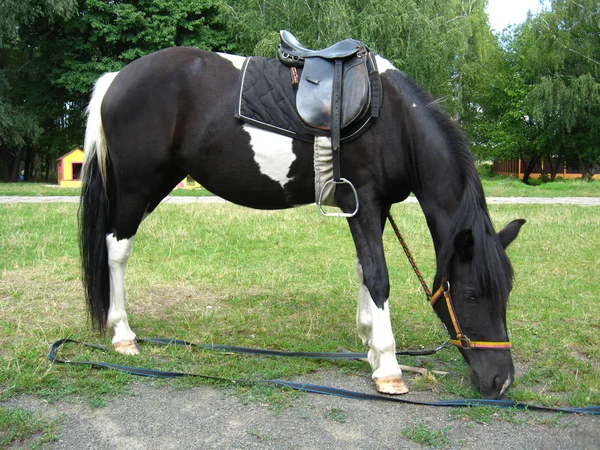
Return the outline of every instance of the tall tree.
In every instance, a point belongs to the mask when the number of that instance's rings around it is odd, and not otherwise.
[[[82,143],[84,111],[94,82],[103,72],[118,70],[133,59],[161,48],[177,45],[189,45],[208,49],[229,50],[225,25],[220,18],[220,0],[157,0],[153,1],[133,0],[47,0],[47,4],[54,4],[54,13],[50,14],[41,0],[19,2],[10,0],[1,6],[12,12],[5,17],[17,17],[25,11],[30,11],[29,15],[19,21],[0,20],[0,33],[7,44],[0,49],[0,55],[6,55],[11,62],[0,77],[0,140],[4,178],[15,178],[22,160],[32,161],[37,158],[44,160],[47,167],[59,155]],[[32,121],[23,121],[23,127],[15,127],[13,123],[19,116],[17,111],[26,111],[28,117],[35,117],[35,127],[25,128]],[[10,96],[11,102],[4,101],[4,95]],[[12,134],[4,134],[7,129],[13,130]],[[26,166],[25,175],[32,173]],[[76,7],[67,11],[68,4]],[[18,137],[13,134],[22,128]]]
[[[29,94],[36,85],[30,77],[22,69],[32,61],[35,55],[35,47],[31,45],[30,32],[34,24],[43,21],[52,21],[70,17],[74,11],[76,0],[4,0],[0,5],[0,157],[1,175],[3,180],[16,180],[19,176],[22,159],[32,161],[32,147],[38,143],[43,131],[41,111],[37,110],[28,100],[32,98]]]
[[[274,56],[280,29],[287,29],[295,33],[304,44],[315,48],[328,46],[341,39],[351,37],[361,40],[414,78],[431,93],[437,96],[451,115],[459,117],[474,91],[470,85],[484,53],[482,39],[490,42],[491,36],[485,12],[486,0],[381,0],[373,3],[355,0],[338,0],[334,1],[310,0],[295,2],[284,0],[228,0],[228,14],[234,42],[241,53]]]
[[[542,12],[533,22],[533,35],[535,39],[529,55],[533,69],[540,77],[526,99],[532,111],[532,119],[544,130],[548,156],[556,155],[569,159],[578,161],[584,178],[591,179],[592,171],[595,164],[600,164],[600,38],[600,4],[595,0],[553,0],[549,11]]]
[[[488,124],[492,124],[494,145],[492,155],[498,157],[522,157],[534,164],[542,158],[550,164],[545,166],[549,170],[552,180],[556,175],[559,163],[564,159],[579,165],[585,179],[590,179],[594,165],[600,163],[600,88],[599,84],[600,66],[600,4],[595,0],[552,0],[548,8],[535,16],[531,16],[521,25],[504,36],[504,47],[506,51],[506,69],[498,80],[500,89],[495,100],[498,107],[486,110]],[[526,171],[524,181],[528,181]]]

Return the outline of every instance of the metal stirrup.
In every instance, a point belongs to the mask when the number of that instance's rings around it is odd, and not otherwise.
[[[347,218],[354,217],[357,213],[359,209],[359,201],[357,192],[355,188],[352,183],[348,180],[344,178],[340,178],[339,180],[329,179],[322,187],[319,196],[317,204],[322,215],[326,217],[345,217]],[[322,205],[323,196],[326,188],[329,184],[333,184],[338,185],[346,184],[350,186],[354,195],[355,201],[355,209],[352,213],[338,212],[327,212],[323,210]]]

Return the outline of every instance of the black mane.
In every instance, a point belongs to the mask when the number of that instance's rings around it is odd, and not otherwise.
[[[450,231],[437,256],[438,264],[438,272],[441,277],[449,278],[453,260],[455,256],[453,241],[456,234],[462,230],[471,229],[475,244],[472,265],[473,282],[477,291],[491,299],[493,307],[498,309],[504,313],[508,296],[512,287],[512,267],[504,249],[501,244],[492,224],[479,175],[476,169],[473,157],[463,133],[434,100],[421,89],[416,82],[399,71],[395,71],[395,81],[404,93],[415,99],[421,104],[427,105],[427,113],[445,139],[447,151],[451,152],[458,168],[458,175],[464,191],[453,219]]]

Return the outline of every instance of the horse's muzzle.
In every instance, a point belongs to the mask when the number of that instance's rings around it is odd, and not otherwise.
[[[510,351],[496,350],[467,350],[461,352],[471,367],[471,379],[473,384],[480,392],[483,397],[487,399],[500,399],[506,392],[514,380],[514,376],[515,370]]]

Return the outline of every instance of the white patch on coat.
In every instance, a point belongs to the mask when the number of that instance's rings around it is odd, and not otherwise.
[[[241,69],[246,58],[246,57],[238,55],[229,54],[223,53],[217,53],[219,56],[230,61],[234,66],[236,69],[241,70]]]
[[[363,281],[363,273],[361,264],[357,260],[357,272],[360,282],[360,286],[357,313],[357,328],[359,336],[362,340],[363,344],[368,345],[369,349],[368,354],[368,359],[373,371],[372,378],[379,378],[401,376],[402,372],[396,358],[396,347],[391,322],[389,307],[389,301],[385,301],[383,310],[378,308],[375,304],[368,290]]]
[[[136,336],[129,327],[126,309],[125,308],[125,291],[124,278],[125,268],[131,252],[133,244],[133,238],[117,240],[113,233],[106,236],[106,241],[108,252],[108,257],[110,284],[110,303],[107,324],[107,328],[113,328],[114,334],[112,341],[113,344],[123,341],[130,341],[134,340]]]
[[[390,70],[398,70],[391,62],[384,58],[379,55],[376,55],[376,59],[377,69],[380,74],[382,74],[387,71]]]
[[[243,128],[250,136],[250,144],[255,154],[254,158],[258,165],[261,172],[273,180],[279,183],[282,187],[292,179],[288,176],[292,164],[297,159],[292,149],[293,139],[285,136],[273,133],[244,123]]]

